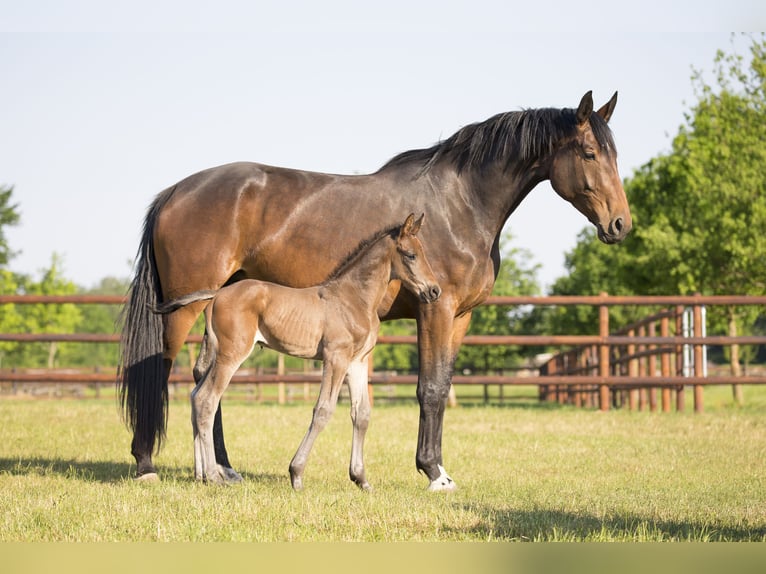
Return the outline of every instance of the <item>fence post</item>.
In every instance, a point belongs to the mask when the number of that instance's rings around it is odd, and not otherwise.
[[[685,397],[684,395],[685,389],[683,382],[677,386],[676,395],[676,412],[682,412],[685,410]],[[683,377],[683,345],[676,345],[676,376]],[[683,316],[684,310],[683,306],[680,305],[676,307],[676,336],[680,336],[683,332]]]
[[[599,335],[603,339],[599,350],[599,375],[604,379],[608,378],[610,374],[610,348],[608,344],[605,340],[609,335],[609,309],[607,305],[603,303],[599,306]],[[601,411],[609,411],[609,386],[602,383],[599,387],[599,407]],[[606,291],[599,294],[603,298],[607,297]]]
[[[694,350],[694,371],[695,377],[702,377],[705,371],[704,367],[703,348],[703,344],[695,344],[693,348]],[[699,303],[695,303],[693,307],[693,314],[694,320],[693,333],[694,337],[702,337],[702,307]],[[703,401],[703,385],[697,384],[694,387],[694,413],[702,413],[704,408]],[[696,297],[701,294],[695,293]]]
[[[657,373],[657,358],[656,353],[658,345],[652,344],[648,347],[651,353],[647,359],[646,367],[649,377],[655,377]],[[650,412],[656,412],[657,408],[657,400],[656,387],[650,386],[647,392]],[[649,325],[648,330],[649,337],[656,337],[656,322],[652,321]]]
[[[671,372],[670,365],[670,358],[671,360],[670,350],[664,349],[661,354],[661,371],[662,377],[669,377]],[[670,412],[671,408],[671,388],[668,386],[664,386],[661,392],[662,412]],[[660,327],[660,333],[661,337],[669,337],[669,317],[662,317]]]
[[[635,357],[637,349],[635,343],[627,344],[628,368],[628,376],[633,377],[637,377],[639,374],[639,360]],[[638,410],[639,406],[638,402],[639,392],[639,388],[631,388],[628,392],[629,411]],[[631,338],[635,338],[636,334],[635,329],[629,329],[627,335]]]

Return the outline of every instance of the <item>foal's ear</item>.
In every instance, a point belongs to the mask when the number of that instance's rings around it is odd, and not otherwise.
[[[424,217],[423,213],[416,222],[414,213],[411,213],[407,218],[401,228],[399,237],[402,238],[408,235],[413,236],[417,235],[421,227]]]
[[[576,120],[579,125],[583,125],[589,121],[591,114],[593,110],[593,106],[592,91],[588,91],[582,98],[578,107],[576,114]]]
[[[617,100],[618,92],[616,91],[610,100],[596,112],[603,118],[605,122],[609,122],[610,119],[616,106]]]

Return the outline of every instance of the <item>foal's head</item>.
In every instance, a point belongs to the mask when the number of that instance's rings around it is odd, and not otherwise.
[[[404,288],[419,296],[420,300],[424,303],[431,303],[437,301],[441,294],[441,289],[435,277],[432,269],[425,255],[421,242],[416,236],[422,226],[424,214],[415,220],[414,214],[410,214],[400,229],[396,240],[396,253],[392,259],[392,266],[391,277],[400,280]]]

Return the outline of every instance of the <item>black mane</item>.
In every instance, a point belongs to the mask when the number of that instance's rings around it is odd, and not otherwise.
[[[421,163],[423,172],[427,171],[438,162],[445,159],[449,161],[461,172],[468,168],[481,170],[491,164],[504,160],[506,169],[515,164],[514,171],[522,171],[539,158],[552,152],[559,141],[572,135],[576,126],[576,111],[572,109],[541,108],[498,114],[484,121],[463,127],[450,137],[429,148],[406,151],[392,158],[380,169],[414,163]],[[609,153],[616,153],[612,132],[599,114],[593,113],[590,121],[594,136],[603,150]]]
[[[363,240],[348,254],[344,258],[328,276],[323,283],[323,285],[339,277],[361,257],[375,244],[384,237],[391,236],[400,232],[402,225],[401,223],[379,231],[373,235]]]

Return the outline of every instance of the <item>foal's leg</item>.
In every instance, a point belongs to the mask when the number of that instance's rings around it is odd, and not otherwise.
[[[223,394],[232,376],[239,366],[239,362],[220,361],[216,358],[203,379],[194,389],[191,397],[192,415],[192,423],[194,438],[195,477],[199,480],[218,483],[237,482],[242,480],[240,475],[232,476],[230,470],[217,463],[213,435],[214,420]]]
[[[353,425],[353,431],[351,455],[349,470],[350,479],[363,490],[371,490],[372,488],[366,478],[363,457],[363,450],[365,435],[369,424],[371,409],[368,390],[368,356],[365,360],[354,362],[350,365],[346,378],[349,388],[351,407],[351,417]]]
[[[241,475],[233,469],[228,461],[228,458],[223,440],[223,433],[221,404],[219,400],[214,419],[212,431],[215,455],[215,459],[225,476],[227,482],[235,483],[243,480]],[[203,379],[208,373],[215,359],[215,352],[213,349],[206,329],[200,348],[199,354],[193,370],[193,375],[198,387]],[[197,430],[194,416],[192,416],[192,420],[195,436],[197,436]],[[197,387],[193,392],[197,392]]]
[[[326,426],[335,410],[339,393],[347,368],[347,361],[334,365],[327,359],[323,363],[323,376],[320,388],[320,393],[314,408],[311,423],[290,464],[289,469],[293,490],[302,490],[302,478],[309,455],[317,436]]]

